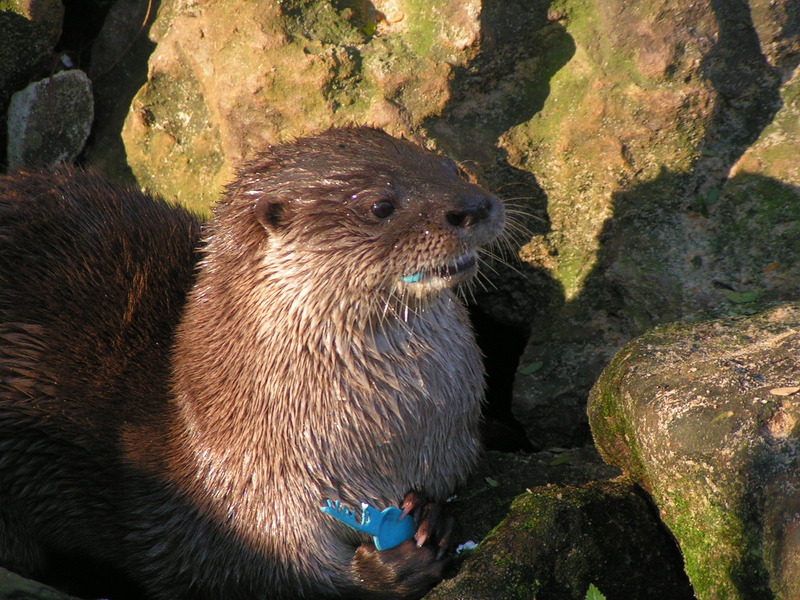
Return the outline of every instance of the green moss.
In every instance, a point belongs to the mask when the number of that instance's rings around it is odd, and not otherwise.
[[[209,206],[215,201],[220,186],[218,180],[225,159],[218,151],[221,144],[218,132],[211,124],[207,107],[195,81],[191,77],[175,78],[156,73],[152,77],[149,84],[142,89],[134,101],[134,106],[138,106],[138,118],[147,126],[145,142],[127,148],[129,163],[140,185],[201,214],[207,214]],[[160,173],[178,172],[182,176],[159,177]]]
[[[618,352],[603,372],[590,392],[587,408],[590,426],[595,443],[604,459],[611,464],[619,467],[642,486],[649,489],[650,481],[636,429],[623,398],[620,393],[631,356],[639,351],[639,340],[630,343]]]
[[[785,135],[784,140],[794,140],[796,143],[799,135],[800,137],[800,119],[798,119],[798,113],[800,113],[800,78],[796,77],[782,88],[781,93],[781,98],[783,105],[782,109],[776,114],[774,123],[769,126],[765,129],[764,134],[768,136],[776,129],[782,131]]]
[[[351,45],[363,43],[368,36],[363,32],[367,19],[359,9],[361,4],[357,2],[341,2],[336,5],[318,0],[286,0],[280,3],[282,12],[288,17],[285,21],[285,26],[288,33],[321,42],[325,44],[334,44]]]
[[[684,556],[686,570],[699,599],[726,598],[748,600],[773,598],[768,586],[768,575],[763,561],[761,532],[756,515],[742,513],[748,511],[745,500],[740,499],[734,508],[720,505],[711,500],[711,490],[703,490],[693,494],[702,478],[687,477],[671,486],[675,493],[671,493],[669,498],[658,501],[660,505],[670,507],[664,513],[666,523],[679,542]]]
[[[530,121],[528,127],[531,138],[541,143],[551,145],[558,135],[562,124],[565,120],[572,118],[588,93],[591,77],[572,73],[565,69],[555,74],[550,81],[550,93],[540,113]],[[586,59],[582,50],[578,50],[573,60],[579,62]]]
[[[425,0],[407,0],[406,5],[408,12],[407,18],[408,24],[408,29],[406,38],[416,54],[422,57],[435,58],[437,35],[437,20],[435,16],[435,10],[436,4]]]
[[[364,69],[364,60],[361,51],[355,48],[341,48],[336,52],[332,73],[327,85],[323,89],[323,94],[331,109],[341,118],[353,121],[357,121],[368,112],[369,108],[380,96],[380,90],[370,78],[366,76]]]
[[[642,75],[635,62],[635,55],[638,47],[626,44],[621,44],[605,31],[599,15],[597,3],[586,0],[558,0],[552,4],[551,12],[558,12],[566,15],[570,35],[574,37],[577,44],[584,47],[604,79],[611,81],[618,80],[645,89],[657,89],[662,83]],[[645,22],[655,22],[664,17],[642,14],[646,11],[664,11],[658,3],[640,3],[627,8],[629,13],[636,13],[636,18]]]
[[[665,521],[680,544],[684,558],[686,571],[699,598],[736,598],[740,597],[728,575],[738,561],[734,549],[742,543],[741,525],[730,510],[708,503],[703,495],[693,495],[685,494],[685,490],[692,490],[698,485],[696,480],[684,481],[683,495],[672,495],[662,502],[669,502],[670,508],[664,512]],[[676,484],[675,489],[681,489],[682,485]]]
[[[510,555],[496,554],[493,561],[495,566],[500,569],[510,567],[516,564],[516,559]]]
[[[565,298],[569,300],[573,298],[581,291],[583,282],[592,270],[594,265],[594,253],[590,253],[581,252],[581,248],[575,247],[568,247],[561,257],[555,271],[555,277],[563,286]]]
[[[730,261],[734,269],[759,274],[768,265],[778,265],[779,269],[792,268],[800,251],[800,194],[795,186],[785,184],[772,178],[755,174],[741,173],[728,182],[716,206],[716,220],[721,224],[718,234],[713,240],[713,250],[715,254]],[[744,283],[751,286],[761,286],[759,280],[754,279]],[[744,288],[738,291],[758,292],[759,288],[751,289]]]
[[[594,76],[594,66],[583,46],[576,43],[580,38],[575,29],[580,31],[588,17],[589,8],[580,3],[555,2],[550,12],[561,12],[568,15],[566,29],[557,23],[540,33],[543,43],[542,53],[538,58],[538,77],[530,78],[526,101],[540,108],[532,119],[520,126],[526,136],[536,144],[551,144],[557,137],[563,122],[574,117],[578,108],[584,100]]]
[[[322,54],[323,45],[319,42],[306,43],[298,42],[272,50],[270,54],[270,62],[275,70],[275,76],[270,81],[269,86],[264,88],[263,93],[265,103],[285,107],[288,103],[293,110],[280,110],[275,112],[304,120],[304,123],[283,123],[282,126],[288,128],[293,126],[302,130],[308,127],[308,123],[325,122],[330,118],[330,108],[325,96],[318,92],[318,80],[329,82],[332,76],[329,62],[323,60],[315,61],[304,60],[302,55],[316,48]]]
[[[739,207],[748,211],[747,216],[756,218],[771,223],[777,223],[800,220],[800,193],[796,188],[784,184],[774,179],[765,177],[758,174],[742,173],[732,179],[726,187],[726,200],[735,203]]]

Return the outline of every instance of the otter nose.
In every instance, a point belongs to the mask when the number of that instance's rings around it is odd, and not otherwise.
[[[450,211],[446,213],[446,220],[451,226],[459,228],[469,228],[485,220],[492,213],[492,199],[486,196],[479,196],[481,197],[466,199],[465,206],[458,210]]]

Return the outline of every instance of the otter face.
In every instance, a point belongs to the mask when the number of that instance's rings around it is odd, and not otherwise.
[[[400,277],[400,281],[409,289],[417,293],[430,290],[439,290],[469,279],[477,273],[477,248],[493,240],[502,227],[504,218],[502,205],[496,197],[483,194],[481,189],[479,194],[462,204],[455,206],[444,214],[444,219],[456,238],[466,238],[473,237],[472,243],[464,243],[461,247],[463,253],[448,261],[423,265],[421,269]],[[424,235],[430,235],[429,230]],[[458,230],[465,229],[463,233]]]
[[[317,136],[273,149],[246,170],[231,196],[250,200],[255,221],[266,231],[272,252],[291,254],[295,261],[313,261],[319,275],[332,284],[359,288],[365,293],[375,292],[423,297],[470,279],[477,271],[479,249],[498,238],[505,224],[505,210],[500,200],[469,180],[453,161],[371,128],[334,129]]]

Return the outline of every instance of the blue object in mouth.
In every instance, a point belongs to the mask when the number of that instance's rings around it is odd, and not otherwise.
[[[401,277],[401,280],[406,283],[415,283],[421,280],[423,276],[423,272],[420,271],[411,275],[408,275]]]
[[[464,254],[453,262],[428,271],[433,276],[444,278],[449,278],[475,266],[476,260],[474,254]],[[401,281],[410,284],[418,282],[425,276],[426,271],[420,271],[415,273],[401,277]]]

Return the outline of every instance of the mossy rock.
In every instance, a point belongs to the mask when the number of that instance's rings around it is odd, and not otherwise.
[[[361,2],[334,3],[300,0],[265,5],[231,0],[186,5],[175,0],[164,1],[150,32],[157,45],[149,61],[148,79],[133,101],[122,132],[129,167],[141,185],[202,212],[209,208],[237,167],[266,146],[339,125],[368,124],[383,127],[395,134],[411,133],[425,118],[441,110],[448,98],[448,85],[455,64],[463,63],[479,36],[476,3],[450,2],[431,8],[410,1],[398,15],[383,15]]]
[[[753,305],[737,305],[726,310],[740,315],[712,318],[708,315],[660,327],[626,345],[609,365],[593,389],[589,403],[589,417],[595,442],[606,460],[620,468],[652,495],[663,519],[679,543],[686,562],[686,568],[698,598],[795,598],[798,587],[798,539],[793,532],[800,491],[796,473],[800,460],[800,360],[796,351],[800,340],[800,304],[763,308],[755,315]]]
[[[471,554],[456,577],[441,584],[427,598],[431,600],[458,598],[509,600],[536,598],[543,600],[583,600],[592,584],[610,600],[628,598],[667,598],[678,600],[693,598],[691,587],[683,572],[680,556],[671,539],[662,527],[643,494],[628,480],[596,481],[582,486],[547,486],[534,488],[516,498],[507,516]]]

